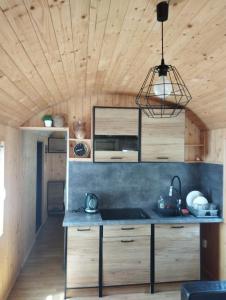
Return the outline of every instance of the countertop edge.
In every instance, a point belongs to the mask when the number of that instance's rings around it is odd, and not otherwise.
[[[75,226],[79,227],[86,226],[117,225],[146,224],[194,224],[217,223],[221,223],[225,220],[221,217],[213,218],[201,218],[195,217],[191,215],[187,216],[171,217],[161,217],[153,211],[147,213],[152,217],[150,219],[136,220],[102,220],[102,219],[99,213],[93,215],[89,215],[86,213],[78,213],[66,212],[63,222],[63,227],[70,227]]]

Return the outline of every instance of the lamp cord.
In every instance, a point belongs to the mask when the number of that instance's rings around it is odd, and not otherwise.
[[[164,64],[164,53],[163,50],[164,52],[163,45],[163,41],[164,43],[163,36],[163,22],[161,22],[162,26],[162,36],[161,40],[162,44],[162,61]]]

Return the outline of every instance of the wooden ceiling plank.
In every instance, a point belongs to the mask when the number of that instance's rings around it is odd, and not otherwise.
[[[29,15],[28,11],[36,9],[35,6],[30,6],[28,10],[27,9],[24,4],[21,0],[7,0],[7,5],[0,5],[4,11],[9,23],[13,29],[25,52],[30,61],[34,66],[41,78],[46,88],[52,96],[55,103],[59,102],[62,98],[50,67],[46,58],[43,52],[43,50],[38,39]]]
[[[146,76],[150,67],[154,66],[159,64],[161,60],[160,49],[161,51],[161,30],[160,23],[158,23],[154,15],[155,24],[150,34],[147,38],[147,42],[143,44],[142,50],[141,50],[139,55],[132,65],[128,72],[127,80],[124,80],[121,90],[125,87],[129,90],[134,88],[132,87],[136,87],[138,93],[140,87]],[[185,14],[182,12],[187,12],[187,8],[188,2],[185,1],[174,7],[170,8],[170,16],[167,22],[164,27],[164,35],[166,38],[169,33],[169,31],[173,26],[177,28],[175,36],[178,36],[178,30],[181,30],[180,25],[179,27],[177,21],[177,17]],[[166,64],[168,61],[168,52],[169,48],[167,48],[165,42],[165,52]],[[174,36],[174,44],[176,44],[175,40]],[[153,47],[149,47],[150,44]],[[139,83],[136,81],[139,80]],[[133,75],[136,74],[136,76]]]
[[[155,18],[156,14],[155,9],[157,1],[148,1],[147,6],[140,10],[140,14],[133,19],[137,20],[138,19],[136,28],[133,32],[132,36],[127,42],[127,51],[121,54],[117,61],[117,65],[114,66],[110,74],[109,74],[112,87],[121,86],[123,83],[130,67],[132,66],[134,61],[136,61],[137,57],[142,49],[143,45],[150,44],[148,38],[153,29],[153,28],[156,23]],[[134,2],[135,7],[134,10],[138,8]],[[108,77],[106,77],[106,81],[108,81]]]
[[[105,82],[109,82],[110,83],[115,69],[117,69],[118,65],[118,64],[122,63],[124,58],[127,54],[129,49],[128,46],[130,43],[137,29],[138,25],[142,18],[149,4],[149,0],[140,0],[139,2],[133,1],[130,2],[126,15],[124,19],[123,25],[121,29],[118,41],[109,67],[105,77]]]
[[[90,7],[90,0],[84,0],[82,1],[70,1],[71,18],[72,28],[73,48],[75,55],[75,60],[76,76],[75,78],[77,82],[76,87],[77,85],[77,93],[79,94],[86,95],[86,76],[87,68],[88,46],[89,27]]]
[[[15,100],[14,98],[10,97],[8,93],[1,89],[0,90],[0,99],[4,105],[4,107],[7,107],[17,112],[22,116],[20,117],[26,118],[26,116],[30,116],[32,113],[32,111],[28,109],[23,105],[22,105]]]
[[[107,23],[111,0],[100,0],[102,1],[95,0],[91,0],[90,9],[89,35],[88,46],[87,78],[86,79],[86,93],[92,94],[95,93],[95,82],[97,70],[102,48],[106,25]]]
[[[48,4],[46,0],[24,0],[26,7],[31,19],[34,28],[45,56],[47,60],[58,87],[61,95],[61,101],[65,101],[70,98],[69,89],[66,79],[66,76],[63,64],[61,58],[60,53],[57,42],[50,13]]]
[[[5,51],[5,50],[0,47],[0,70],[14,83],[16,87],[25,93],[29,98],[33,104],[34,109],[35,111],[37,106],[41,109],[44,109],[48,104],[37,92],[34,88],[30,81],[27,78],[20,70],[18,67],[8,55]]]
[[[34,109],[37,105],[38,108],[43,109],[48,105],[36,91],[25,76],[18,68],[13,61],[8,55],[5,51],[5,50],[0,47],[0,58],[1,56],[0,63],[0,69],[12,82],[15,86],[26,94],[29,98],[33,104]]]
[[[34,106],[34,103],[31,101],[29,99],[26,94],[25,94],[19,89],[17,87],[13,82],[9,80],[9,78],[2,73],[0,76],[0,88],[4,91],[9,94],[9,96],[18,102],[18,105],[21,105],[34,112],[38,112],[38,106]]]
[[[60,1],[48,0],[48,3],[50,11],[52,21],[58,46],[66,77],[66,80],[68,85],[70,98],[71,98],[75,95],[77,90],[75,77],[76,78],[74,55],[72,36],[72,30],[70,10],[70,5],[69,0]]]
[[[33,84],[45,101],[49,104],[54,104],[54,100],[52,96],[51,96],[42,79],[34,66],[31,62],[24,49],[17,37],[13,29],[10,25],[2,10],[0,12],[0,24],[1,28],[0,35],[0,44],[2,47],[8,54],[21,71]],[[2,1],[0,3],[2,6]]]
[[[111,60],[116,46],[118,42],[122,26],[131,0],[125,0],[123,1],[119,0],[115,0],[111,2],[106,27],[103,40],[101,52],[95,77],[95,83],[94,88],[98,93],[102,91],[105,78],[107,71],[111,64]]]

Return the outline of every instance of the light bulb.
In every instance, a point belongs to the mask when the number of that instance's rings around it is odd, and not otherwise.
[[[172,85],[170,81],[168,80],[166,76],[160,76],[159,79],[154,86],[154,91],[155,95],[161,98],[164,98],[170,95],[172,91]]]

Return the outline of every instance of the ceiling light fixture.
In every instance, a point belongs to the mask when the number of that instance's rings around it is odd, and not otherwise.
[[[191,95],[182,78],[177,70],[174,66],[170,65],[166,65],[164,60],[163,33],[163,22],[168,21],[168,11],[169,5],[167,1],[163,1],[157,4],[157,21],[161,22],[161,26],[162,30],[161,36],[162,56],[160,65],[152,67],[149,71],[142,85],[140,90],[135,99],[137,105],[144,110],[145,114],[149,117],[158,118],[166,118],[178,116],[181,111],[188,103],[192,99]]]

